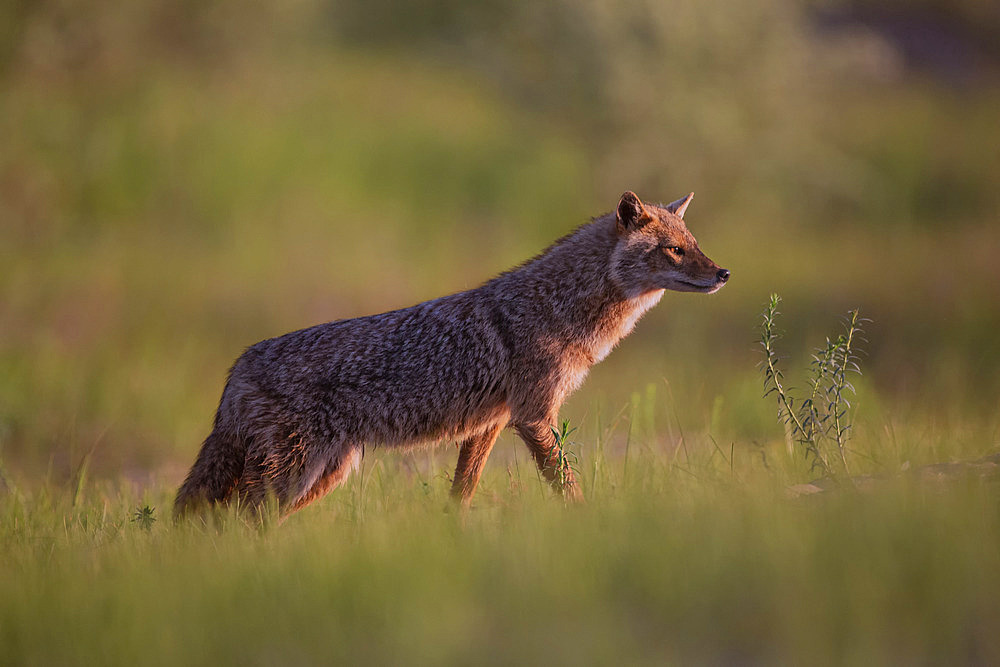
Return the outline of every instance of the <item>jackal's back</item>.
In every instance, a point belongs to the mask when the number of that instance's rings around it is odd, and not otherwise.
[[[509,353],[495,324],[494,305],[473,290],[430,301],[402,310],[319,325],[260,342],[247,350],[234,366],[229,388],[244,394],[257,392],[269,400],[267,419],[275,407],[292,416],[299,429],[324,440],[360,439],[383,444],[400,444],[452,436],[469,430],[503,407],[506,390],[505,382]],[[234,419],[253,420],[252,403],[245,394],[223,398],[234,405]]]

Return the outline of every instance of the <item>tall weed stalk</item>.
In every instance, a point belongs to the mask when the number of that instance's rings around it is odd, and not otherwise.
[[[860,375],[860,345],[865,342],[863,324],[870,321],[860,316],[858,309],[850,310],[844,319],[844,332],[835,338],[826,338],[825,346],[817,349],[812,356],[807,382],[808,394],[803,397],[793,396],[792,387],[786,386],[775,344],[782,336],[775,323],[781,298],[773,293],[763,312],[759,330],[763,359],[759,365],[763,376],[765,397],[772,395],[776,398],[779,419],[785,426],[791,449],[797,444],[813,468],[826,477],[834,478],[851,475],[847,444],[852,426],[850,397],[857,393],[849,378],[853,374]]]

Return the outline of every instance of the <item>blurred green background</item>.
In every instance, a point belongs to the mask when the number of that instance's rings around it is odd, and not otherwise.
[[[785,348],[796,368],[854,306],[871,319],[858,428],[879,431],[909,423],[908,438],[954,434],[984,452],[1000,443],[1000,6],[988,0],[906,2],[765,0],[745,3],[696,0],[620,3],[603,0],[508,2],[305,0],[276,3],[131,0],[10,0],[0,3],[0,460],[12,476],[64,480],[87,457],[92,475],[179,481],[210,425],[228,367],[246,345],[302,326],[401,307],[475,285],[532,255],[586,219],[612,209],[625,188],[656,202],[698,193],[686,219],[705,251],[734,276],[715,297],[670,293],[566,406],[563,415],[579,423],[611,419],[643,396],[650,432],[668,440],[686,428],[743,449],[783,439],[771,402],[761,400],[754,327],[770,291],[784,296]]]

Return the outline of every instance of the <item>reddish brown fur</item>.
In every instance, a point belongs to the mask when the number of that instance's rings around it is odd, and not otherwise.
[[[466,503],[471,499],[498,433],[510,424],[526,443],[541,471],[556,489],[575,499],[582,495],[571,470],[564,468],[552,429],[564,398],[580,385],[590,367],[605,357],[666,290],[715,292],[730,275],[703,254],[682,220],[691,196],[665,207],[644,205],[632,192],[625,192],[616,211],[577,229],[535,258],[472,290],[379,315],[328,323],[257,343],[236,361],[219,406],[213,430],[179,492],[174,508],[177,515],[205,503],[228,502],[234,495],[253,507],[273,493],[284,513],[298,509],[327,493],[344,479],[366,443],[399,448],[451,438],[462,443],[451,493]]]

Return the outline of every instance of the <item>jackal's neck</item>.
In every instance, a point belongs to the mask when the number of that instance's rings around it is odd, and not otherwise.
[[[547,331],[569,345],[575,345],[596,362],[603,358],[614,344],[630,331],[640,316],[660,299],[660,292],[629,299],[612,279],[611,262],[618,238],[613,215],[608,215],[584,225],[555,243],[536,258],[496,279],[496,293],[499,300],[508,304],[508,312],[516,312],[530,322],[533,328]]]

